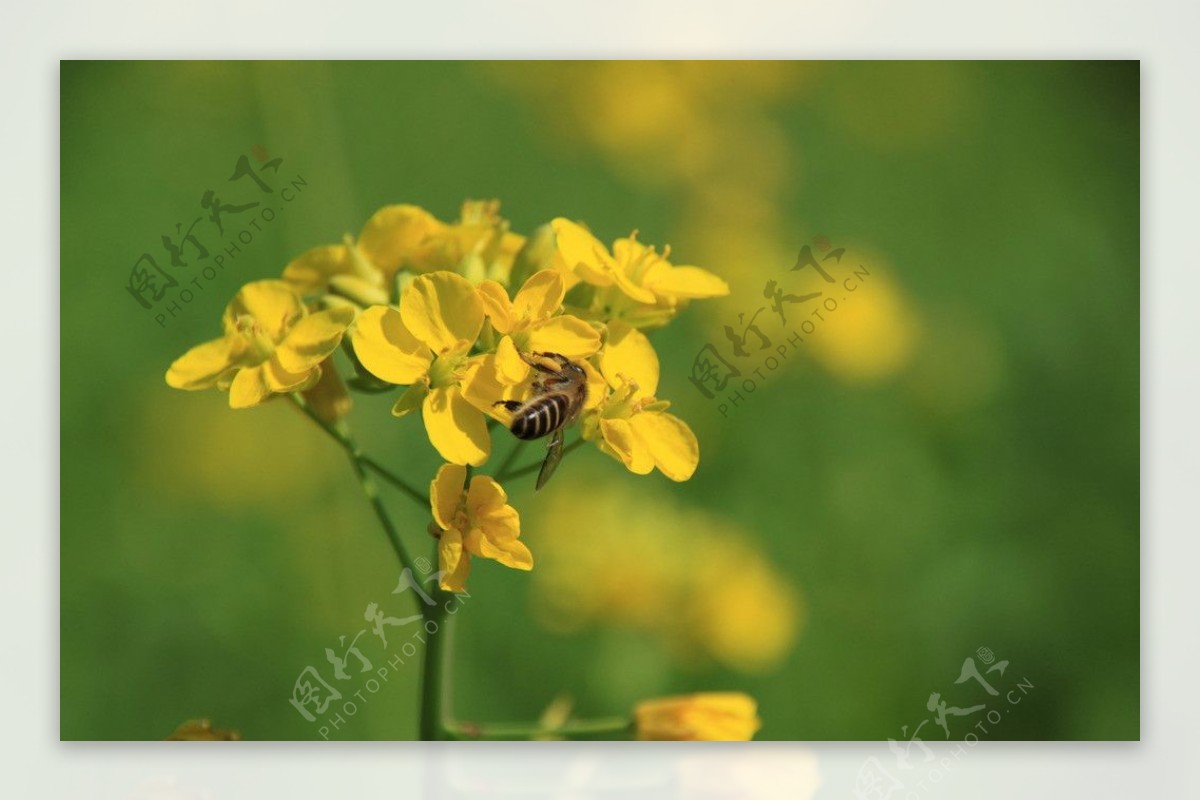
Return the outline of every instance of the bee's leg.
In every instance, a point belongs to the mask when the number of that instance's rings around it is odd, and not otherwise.
[[[552,352],[540,352],[536,354],[539,358],[546,358],[555,362],[558,366],[559,370],[563,370],[572,362],[561,354]]]
[[[512,400],[501,400],[493,403],[493,406],[503,406],[508,412],[514,412],[523,405],[521,402]]]
[[[528,356],[523,353],[520,354],[523,360],[532,367],[540,372],[550,374],[555,374],[561,371],[569,361],[560,354],[545,352],[534,352]],[[553,361],[558,365],[557,369],[552,369],[547,367],[537,359],[549,359]]]

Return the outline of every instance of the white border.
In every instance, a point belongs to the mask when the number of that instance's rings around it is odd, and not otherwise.
[[[6,246],[4,331],[8,357],[2,497],[7,523],[0,560],[0,628],[5,644],[0,676],[5,698],[0,793],[31,796],[394,797],[498,796],[667,797],[694,795],[848,796],[862,760],[887,751],[874,744],[777,745],[499,744],[444,747],[427,744],[216,744],[58,744],[58,428],[57,424],[58,58],[339,57],[349,58],[628,57],[825,58],[868,57],[1139,58],[1143,65],[1143,544],[1142,548],[1143,742],[1128,744],[982,744],[956,765],[927,797],[1180,797],[1200,794],[1195,717],[1197,703],[1199,519],[1192,501],[1200,477],[1196,401],[1200,380],[1196,350],[1200,295],[1194,241],[1200,127],[1197,117],[1196,5],[1182,2],[795,2],[587,3],[443,1],[410,6],[399,3],[235,3],[222,0],[184,5],[145,0],[121,3],[5,3],[0,14],[0,147],[5,185],[0,197],[0,233]]]

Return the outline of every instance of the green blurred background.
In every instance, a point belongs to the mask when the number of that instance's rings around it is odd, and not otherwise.
[[[1005,720],[984,739],[1137,739],[1139,731],[1139,86],[1137,63],[71,63],[61,70],[61,738],[160,739],[187,718],[206,717],[251,739],[319,739],[318,730],[288,703],[297,674],[311,664],[332,680],[323,650],[360,631],[370,601],[397,617],[413,613],[392,591],[398,568],[339,450],[283,403],[232,413],[221,394],[172,392],[162,381],[165,367],[188,347],[217,334],[221,309],[243,282],[276,275],[293,255],[356,230],[381,205],[409,201],[453,221],[464,198],[499,198],[514,230],[526,234],[557,215],[585,220],[604,241],[638,230],[642,241],[672,244],[675,262],[704,265],[732,283],[730,297],[696,304],[653,338],[663,363],[661,393],[701,440],[701,468],[687,484],[633,475],[591,447],[575,452],[536,499],[527,482],[509,487],[538,566],[529,574],[478,562],[458,625],[454,683],[456,714],[466,720],[531,720],[562,693],[582,717],[621,713],[643,698],[693,690],[742,689],[759,699],[763,739],[904,739],[926,718],[930,692],[957,706],[1000,702]],[[872,271],[855,296],[727,417],[688,382],[693,357],[705,343],[727,347],[722,327],[762,305],[766,279],[791,287],[797,251],[822,236]],[[124,290],[131,266],[144,251],[168,265],[159,237],[203,214],[198,201],[211,188],[230,203],[254,187],[226,182],[237,159],[258,144],[282,160],[279,176],[303,175],[308,187],[164,328]],[[357,397],[351,422],[368,451],[423,483],[439,463],[416,419],[392,420],[389,397]],[[348,681],[368,698],[333,736],[341,740],[414,738],[417,667],[409,661],[375,695]],[[1014,708],[954,680],[981,646],[1010,663],[997,687],[1025,678],[1035,688]],[[390,494],[387,500],[415,547],[425,548],[427,515]],[[389,659],[369,633],[359,643],[377,667]],[[949,718],[955,740],[980,718]],[[933,720],[920,736],[943,739]]]

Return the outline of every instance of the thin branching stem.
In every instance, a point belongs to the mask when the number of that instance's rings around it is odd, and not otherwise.
[[[496,481],[501,483],[522,477],[540,469],[542,461],[540,460],[506,474],[503,470],[499,471],[495,478]],[[580,436],[570,444],[564,447],[562,454],[564,456],[579,447],[585,440]]]
[[[362,489],[400,560],[403,567],[412,571],[414,564],[379,495],[378,487],[367,471],[368,465],[374,470],[380,470],[379,466],[363,455],[352,435],[344,424],[333,425],[321,418],[299,394],[292,394],[291,398],[297,407],[338,443],[346,452]],[[425,508],[429,509],[429,502],[426,497],[397,478],[388,473],[389,478]]]
[[[446,733],[449,738],[457,740],[531,740],[564,739],[584,740],[589,739],[623,739],[632,733],[632,721],[626,717],[612,717],[587,721],[576,721],[557,728],[548,728],[538,724],[506,723],[455,723],[446,725]]]

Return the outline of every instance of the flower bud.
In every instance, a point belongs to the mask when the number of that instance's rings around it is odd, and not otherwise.
[[[749,740],[762,725],[757,716],[755,700],[746,694],[734,692],[721,693],[703,693],[650,700],[638,704],[634,713],[637,738],[643,740],[732,741]]]

